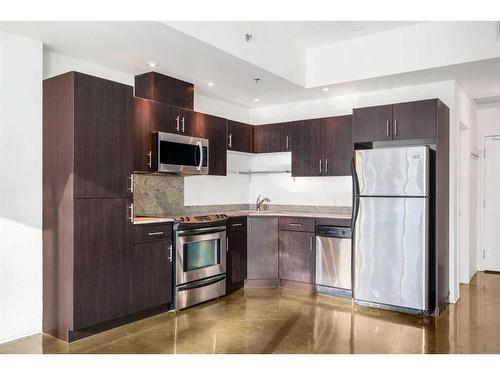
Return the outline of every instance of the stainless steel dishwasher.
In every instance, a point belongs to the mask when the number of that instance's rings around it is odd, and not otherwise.
[[[316,227],[316,284],[318,293],[348,297],[352,297],[352,258],[351,237],[352,233],[351,228],[346,227],[324,226],[320,225]]]

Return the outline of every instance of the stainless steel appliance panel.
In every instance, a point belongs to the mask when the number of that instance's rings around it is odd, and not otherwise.
[[[351,290],[352,286],[351,277],[351,238],[340,238],[316,236],[316,284],[331,287]]]
[[[429,196],[429,169],[430,165],[429,146],[419,146],[417,147],[391,148],[382,149],[362,150],[355,151],[355,166],[359,187],[357,194],[361,196]]]
[[[429,198],[408,198],[360,197],[359,202],[359,211],[355,227],[353,243],[355,265],[354,270],[354,299],[374,303],[384,304],[419,310],[428,310],[428,235],[429,231],[428,224]]]
[[[195,229],[189,229],[176,231],[176,284],[179,285],[217,275],[224,274],[226,270],[226,226],[221,227],[214,227]]]
[[[225,275],[222,275],[206,279],[191,283],[184,287],[177,287],[176,300],[176,309],[180,310],[181,309],[212,299],[225,295],[226,291],[226,280]]]

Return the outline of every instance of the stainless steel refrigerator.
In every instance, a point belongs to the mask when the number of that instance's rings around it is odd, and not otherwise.
[[[376,149],[355,151],[353,174],[354,195],[353,214],[353,232],[354,281],[353,296],[355,303],[417,313],[426,313],[429,308],[429,225],[430,191],[430,150],[428,146]]]

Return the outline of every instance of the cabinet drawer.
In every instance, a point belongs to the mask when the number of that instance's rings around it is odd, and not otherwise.
[[[307,232],[315,232],[315,218],[291,217],[279,217],[279,229],[282,230],[294,231]]]
[[[172,224],[159,223],[157,224],[142,224],[134,226],[134,243],[141,243],[158,241],[167,239],[171,239],[172,235]]]
[[[247,218],[248,217],[245,216],[241,217],[234,217],[228,218],[227,223],[227,231],[246,231],[247,227]]]

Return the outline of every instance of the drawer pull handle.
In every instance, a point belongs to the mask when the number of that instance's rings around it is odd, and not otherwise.
[[[238,227],[244,225],[241,223],[236,223],[231,225],[233,227]]]
[[[147,234],[149,235],[147,236],[151,236],[162,235],[165,233],[163,232],[151,232]]]
[[[172,261],[172,249],[173,249],[172,245],[169,245],[169,255],[168,259],[171,263]]]
[[[289,226],[292,227],[302,227],[302,224],[298,223],[290,223]]]

